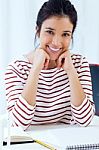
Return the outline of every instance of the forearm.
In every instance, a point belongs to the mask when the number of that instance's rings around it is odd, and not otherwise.
[[[93,117],[94,113],[94,104],[90,101],[92,100],[92,96],[90,94],[90,96],[84,93],[84,91],[78,77],[78,75],[75,68],[72,69],[67,73],[68,75],[70,85],[71,95],[71,109],[73,117],[76,123],[80,125],[81,126],[88,126],[90,123]]]
[[[31,123],[34,116],[35,109],[36,108],[28,104],[26,100],[20,95],[18,100],[17,101],[13,107],[13,105],[11,102],[12,106],[10,106],[10,109],[8,105],[8,110],[11,116],[12,120],[12,125],[15,126],[21,126],[25,131],[28,127],[28,125],[29,127]]]
[[[39,70],[36,68],[32,67],[31,69],[27,80],[23,90],[22,92],[22,96],[28,103],[30,105],[34,106],[36,101],[36,96],[38,83],[39,75]]]
[[[75,106],[71,104],[71,109],[73,118],[75,121],[75,123],[79,124],[81,126],[88,126],[92,120],[93,117],[95,113],[95,110],[94,103],[91,102],[91,95],[90,97],[87,95],[83,102],[80,106],[76,107]]]
[[[80,106],[85,98],[85,94],[81,84],[79,80],[77,72],[75,68],[73,66],[68,72],[67,70],[67,74],[69,79],[70,88],[71,96],[71,102],[74,106],[78,107],[76,106]]]

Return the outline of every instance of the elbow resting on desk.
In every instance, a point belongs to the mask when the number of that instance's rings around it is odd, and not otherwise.
[[[77,107],[76,107],[72,105],[71,109],[74,121],[75,121],[75,123],[81,126],[85,126],[85,127],[89,125],[91,122],[95,114],[95,107],[94,103],[91,102],[86,98],[82,104],[81,106]]]

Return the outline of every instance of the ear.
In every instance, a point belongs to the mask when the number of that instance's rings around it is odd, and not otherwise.
[[[39,39],[40,35],[40,32],[38,26],[36,26],[36,35]]]

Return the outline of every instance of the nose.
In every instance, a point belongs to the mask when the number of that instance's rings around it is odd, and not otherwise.
[[[52,44],[57,48],[61,48],[62,46],[62,42],[61,37],[60,37],[57,35],[55,35],[52,40]]]

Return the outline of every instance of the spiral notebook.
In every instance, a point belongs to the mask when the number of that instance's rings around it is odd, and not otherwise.
[[[51,144],[55,147],[57,148],[58,147],[63,150],[94,150],[98,149],[99,150],[99,127],[97,126],[82,127],[78,127],[72,126],[73,127],[68,126],[70,127],[56,128],[44,130],[39,130],[33,131],[31,135],[33,135],[31,136],[37,139],[38,137],[39,139]]]
[[[68,146],[67,145],[66,150],[97,150],[98,149],[99,150],[99,144],[86,144],[84,145],[78,145]]]

